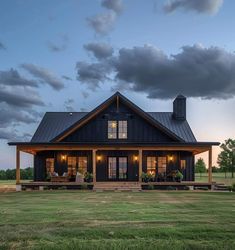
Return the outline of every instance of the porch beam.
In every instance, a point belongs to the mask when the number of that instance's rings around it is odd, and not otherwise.
[[[142,149],[139,149],[139,182],[143,181],[142,180],[142,176],[141,178],[142,174]]]
[[[175,150],[180,151],[190,151],[196,154],[208,151],[210,147],[186,146],[154,146],[156,147],[150,146],[145,146],[141,147],[129,146],[124,147],[122,146],[94,146],[73,146],[71,145],[67,146],[63,145],[59,146],[51,145],[46,146],[40,145],[36,145],[24,146],[25,145],[21,146],[21,150],[28,153],[34,153],[34,155],[37,151],[48,150],[89,150],[93,149],[104,150],[140,150],[138,149],[147,150],[154,150],[171,151]]]
[[[93,172],[93,183],[97,182],[96,181],[96,151],[98,150],[94,149],[92,151],[92,158]]]
[[[16,148],[16,183],[17,185],[20,184],[20,150],[17,146]]]
[[[208,182],[211,183],[212,183],[212,147],[210,147],[208,153],[208,157],[209,155],[208,160]]]

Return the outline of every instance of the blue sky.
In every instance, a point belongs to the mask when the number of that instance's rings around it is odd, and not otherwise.
[[[235,48],[234,17],[235,2],[226,0],[192,0],[174,0],[170,1],[158,0],[47,0],[1,0],[0,5],[0,144],[0,168],[14,168],[14,148],[7,147],[7,141],[16,140],[29,140],[45,111],[90,110],[112,94],[116,88],[146,111],[171,111],[173,98],[180,92],[188,97],[187,104],[187,117],[198,141],[221,141],[234,136],[235,78]],[[112,51],[110,55],[99,59],[95,55],[98,49],[104,51],[104,47]],[[96,18],[104,19],[105,15],[107,20],[103,24],[105,31],[100,31],[100,26]],[[30,157],[24,155],[22,165],[30,165],[32,161]],[[96,45],[95,49],[84,49],[87,44]],[[214,151],[214,162],[215,164],[218,150]],[[25,100],[30,103],[24,108]],[[6,118],[6,114],[11,114],[11,118]],[[149,73],[145,66],[150,68]],[[103,48],[97,46],[103,44]],[[177,7],[173,7],[175,2]]]

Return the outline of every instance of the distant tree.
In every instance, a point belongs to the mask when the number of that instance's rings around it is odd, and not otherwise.
[[[8,169],[6,170],[0,170],[0,180],[15,180],[16,178],[16,170],[14,169]],[[20,169],[20,175],[22,180],[26,180],[28,179],[32,180],[33,178],[33,168],[29,167],[28,168],[22,169]]]
[[[204,158],[199,158],[196,163],[195,166],[195,171],[196,173],[200,173],[200,178],[202,177],[202,173],[205,173],[206,171],[206,165],[203,159]]]
[[[6,179],[6,174],[5,170],[0,170],[0,180],[6,180],[7,178]]]
[[[215,166],[212,166],[212,171],[213,173],[217,173],[220,172],[220,168]]]
[[[7,169],[5,173],[6,173],[6,179],[11,180],[15,179],[16,177],[15,169]]]
[[[231,171],[232,175],[232,178],[234,178],[235,164],[235,140],[231,139],[227,139],[229,140],[225,140],[225,141],[220,147],[222,150],[220,154],[218,155],[218,159],[217,161],[222,170],[225,172],[225,178],[227,172]]]

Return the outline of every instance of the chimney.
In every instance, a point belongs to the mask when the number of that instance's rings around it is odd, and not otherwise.
[[[174,119],[184,121],[182,120],[186,120],[186,97],[185,97],[182,95],[178,95],[174,101],[173,104],[173,115]]]

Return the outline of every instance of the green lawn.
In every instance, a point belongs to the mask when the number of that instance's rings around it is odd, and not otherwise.
[[[99,193],[84,191],[64,191],[42,191],[11,193],[0,193],[0,249],[99,249],[174,249],[235,249],[235,193],[201,192],[179,192],[155,191],[135,193],[129,192],[107,192]]]
[[[235,178],[231,178],[231,173],[227,173],[227,178],[225,178],[225,174],[223,173],[214,173],[212,174],[213,178],[212,177],[213,181],[214,181],[218,183],[223,183],[227,185],[231,185],[231,184],[235,183]],[[201,182],[207,182],[208,180],[208,175],[207,173],[203,173],[201,177],[199,173],[196,173],[195,176],[195,180]]]

